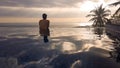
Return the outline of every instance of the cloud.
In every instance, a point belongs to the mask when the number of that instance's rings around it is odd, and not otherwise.
[[[32,11],[24,8],[22,8],[18,7],[20,8],[16,7],[0,7],[0,12],[1,10],[0,15],[0,17],[5,17],[3,16],[7,17],[5,16],[9,17],[7,16],[16,17],[26,17],[32,15],[30,14],[34,12],[29,12]]]
[[[59,18],[72,17],[70,18],[82,17],[86,16],[86,15],[88,11],[86,12],[87,11],[83,11],[85,10],[83,9],[88,10],[88,7],[90,7],[90,4],[89,3],[85,5],[85,2],[89,1],[97,3],[99,1],[97,0],[0,0],[0,17],[41,17],[42,12],[43,13],[47,13],[50,17],[55,18],[55,17]],[[83,8],[80,7],[84,6],[83,7]],[[98,0],[101,1],[103,0]],[[107,0],[105,0],[107,1],[109,0]],[[111,1],[113,0],[110,0]]]
[[[76,8],[77,6],[76,4],[84,1],[86,0],[1,0],[0,3],[0,17],[7,17],[5,16],[10,17],[41,17],[39,16],[43,13],[49,13],[51,17],[75,17],[74,15],[78,16],[78,13],[74,12],[78,10],[72,8]]]
[[[13,6],[26,7],[71,7],[75,6],[76,3],[84,1],[85,0],[1,0],[0,2],[0,6]]]
[[[83,14],[80,9],[81,8],[56,8],[58,7],[52,8],[32,8],[18,7],[0,7],[0,12],[1,10],[0,17],[41,17],[42,12],[43,13],[46,13],[50,16],[48,17],[57,18],[55,17],[60,18],[65,18],[65,17],[69,18],[73,17],[71,18],[76,17],[74,18],[79,17],[80,17],[84,15],[86,13]]]

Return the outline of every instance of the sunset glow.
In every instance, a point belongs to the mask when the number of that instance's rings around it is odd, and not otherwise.
[[[77,0],[72,0],[68,1],[62,0],[63,1],[59,0],[53,0],[51,3],[49,0],[45,0],[47,1],[45,2],[41,0],[38,1],[38,0],[31,1],[27,2],[26,0],[26,2],[23,0],[19,1],[19,0],[14,1],[14,0],[9,1],[7,0],[2,0],[0,3],[0,12],[1,10],[0,17],[0,23],[7,22],[37,22],[37,20],[41,18],[41,14],[43,13],[47,13],[48,14],[48,18],[51,19],[55,19],[51,21],[56,22],[86,22],[89,20],[85,17],[89,12],[89,11],[93,9],[101,4],[103,4],[105,8],[109,4],[114,2],[116,1],[110,0],[79,0],[81,1]],[[115,11],[115,7],[113,8],[111,6],[110,10],[112,11],[113,14]],[[74,17],[74,21],[73,19]]]
[[[88,1],[84,2],[81,6],[80,4],[80,10],[83,11],[89,11],[95,8],[95,3],[90,1]]]

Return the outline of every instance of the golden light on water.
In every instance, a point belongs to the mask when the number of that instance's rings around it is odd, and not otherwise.
[[[89,22],[84,22],[86,23],[80,23],[77,25],[82,26],[89,26],[93,24]]]
[[[68,51],[72,51],[76,50],[75,44],[74,44],[70,42],[64,42],[62,46],[62,50],[63,52]]]

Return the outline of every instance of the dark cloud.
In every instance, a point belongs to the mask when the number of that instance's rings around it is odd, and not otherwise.
[[[1,0],[0,2],[0,6],[13,6],[26,7],[71,7],[75,6],[76,3],[81,2],[86,0]]]
[[[18,9],[14,9],[14,10],[11,8],[0,8],[0,17],[38,17],[38,15],[40,15],[41,12],[35,12],[33,11],[35,10],[22,8]],[[40,14],[38,14],[38,13],[39,13]]]
[[[47,17],[57,18],[70,17],[80,17],[80,13],[75,11],[77,11],[77,9],[73,10],[75,9],[69,8],[69,10],[65,9],[65,11],[61,9],[61,11],[57,9],[58,10],[54,9],[48,8],[50,9],[46,8],[44,8],[40,9],[42,8],[38,9],[40,8],[35,9],[29,8],[21,8],[17,9],[19,8],[16,9],[16,7],[14,8],[0,8],[1,13],[0,11],[0,17],[41,17],[42,13],[46,13],[50,16]]]
[[[54,17],[54,13],[55,15],[54,11],[52,12],[47,10],[43,11],[45,7],[46,8],[55,8],[55,7],[59,8],[57,7],[61,8],[65,8],[66,7],[67,8],[76,7],[77,2],[78,3],[80,3],[86,0],[0,0],[0,17],[6,16],[10,16],[14,17],[12,16],[17,17],[40,17],[40,14],[46,12],[46,13],[50,13],[50,15]],[[30,8],[38,8],[39,9],[43,8],[43,10],[39,10],[38,12],[38,10],[36,11]],[[62,11],[60,16],[60,14],[56,16],[61,17],[62,17]],[[67,12],[70,13],[70,12],[71,11]],[[72,17],[72,14],[71,15]]]

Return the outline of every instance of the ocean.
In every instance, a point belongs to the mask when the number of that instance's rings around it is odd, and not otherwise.
[[[60,23],[51,23],[50,28],[50,36],[49,38],[50,42],[45,44],[43,41],[43,39],[39,34],[39,30],[38,23],[0,23],[0,56],[6,60],[5,58],[7,58],[7,59],[12,57],[13,60],[15,60],[15,63],[18,68],[19,68],[20,65],[26,68],[32,68],[28,66],[32,66],[30,65],[38,66],[33,68],[41,68],[43,65],[43,68],[69,68],[70,66],[75,64],[78,60],[74,60],[76,56],[77,57],[80,56],[79,54],[86,52],[90,53],[93,52],[101,55],[108,58],[109,54],[108,52],[112,50],[110,49],[113,49],[113,44],[114,40],[112,39],[107,35],[104,27],[100,28],[93,28],[90,26],[79,26],[78,24],[74,23],[70,24]],[[67,60],[65,58],[66,54],[71,56],[72,58],[71,60],[69,57],[70,64],[65,64],[63,63],[67,61],[62,60],[63,59]],[[84,63],[83,68],[89,68],[86,65],[87,63],[82,62]],[[1,61],[3,64],[3,60],[2,62],[0,57],[0,63]],[[85,59],[85,61],[87,60],[83,57],[81,58]],[[61,67],[64,65],[65,65],[65,67]],[[75,56],[74,55],[75,53],[77,55]],[[62,59],[60,60],[59,60],[60,58]],[[9,60],[8,63],[10,63]],[[56,64],[58,63],[59,65]],[[72,57],[73,55],[74,57]],[[87,57],[86,55],[85,57]],[[64,57],[62,58],[60,57]],[[60,61],[62,62],[59,62]],[[72,61],[74,62],[71,62]],[[46,66],[48,67],[45,67]],[[84,67],[85,66],[87,67]]]
[[[26,34],[30,35],[32,34],[33,35],[39,35],[39,30],[38,23],[0,23],[0,36],[9,36],[15,34],[20,34],[18,35],[22,34],[21,35],[25,34],[28,35]],[[51,23],[50,27],[50,31],[51,37],[56,36],[64,36],[77,35],[89,33],[91,33],[90,28],[91,27],[87,28],[89,27],[85,28],[81,27],[81,29],[78,24],[74,23],[67,23],[69,24],[63,23]]]

